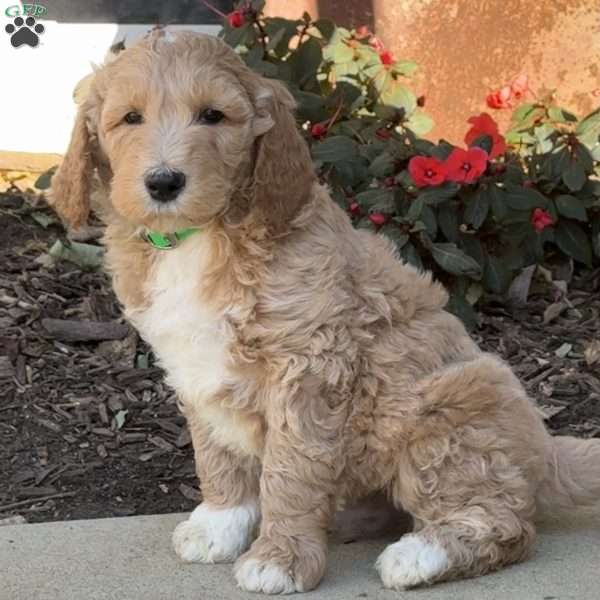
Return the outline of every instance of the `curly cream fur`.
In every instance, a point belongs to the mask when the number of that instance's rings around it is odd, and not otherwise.
[[[207,510],[177,532],[175,542],[182,556],[200,560],[234,559],[247,545],[245,537],[220,544],[221,553],[206,554],[204,532],[228,532],[242,517],[248,532],[254,524],[245,508],[260,503],[261,522],[254,545],[236,562],[235,573],[241,588],[272,593],[314,589],[325,571],[326,532],[337,504],[380,492],[413,515],[416,533],[390,547],[378,562],[385,585],[400,587],[481,574],[525,557],[533,541],[536,504],[552,505],[555,494],[561,507],[595,503],[600,493],[599,441],[553,441],[519,382],[499,358],[480,352],[457,319],[444,310],[448,294],[428,275],[400,262],[388,240],[355,229],[315,179],[309,153],[293,122],[291,96],[281,84],[257,77],[220,40],[185,33],[166,44],[158,34],[126,51],[95,74],[75,127],[73,141],[53,184],[53,199],[58,211],[77,225],[86,215],[94,165],[106,232],[107,260],[117,294],[129,318],[152,343],[188,418]],[[167,207],[154,205],[143,188],[143,172],[161,164],[182,170],[189,181],[179,199]],[[169,254],[152,249],[136,235],[141,226],[168,231],[195,225],[203,229]],[[198,110],[209,107],[224,111],[226,119],[212,127],[193,121]],[[129,127],[121,121],[130,109],[143,113],[144,124]]]

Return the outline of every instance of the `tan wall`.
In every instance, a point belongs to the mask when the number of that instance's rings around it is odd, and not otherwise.
[[[600,88],[600,0],[372,0],[303,0],[299,1],[267,0],[268,12],[282,16],[297,17],[305,10],[312,14],[335,18],[341,25],[371,24],[376,33],[398,57],[415,60],[422,68],[413,86],[418,93],[426,95],[426,109],[436,122],[431,138],[443,137],[455,142],[463,141],[467,117],[487,109],[485,103],[486,94],[521,73],[529,74],[533,89],[556,88],[558,101],[576,112],[585,113],[600,104],[600,99],[592,96],[591,91]],[[494,116],[504,125],[507,121],[511,111],[493,111]]]

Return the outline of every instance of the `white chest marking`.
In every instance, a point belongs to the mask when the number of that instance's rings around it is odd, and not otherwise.
[[[224,381],[226,375],[225,370],[226,344],[224,315],[216,313],[202,303],[200,290],[208,256],[208,240],[200,233],[187,240],[178,249],[161,252],[151,277],[146,280],[146,291],[150,300],[150,306],[142,311],[138,311],[128,315],[143,337],[153,348],[162,366],[167,371],[169,384],[179,393],[183,401],[196,404],[217,391]]]
[[[146,285],[146,291],[150,300],[150,306],[141,311],[130,311],[128,316],[144,338],[153,348],[161,365],[167,371],[167,381],[175,390],[183,403],[191,407],[198,416],[212,427],[215,436],[222,444],[246,452],[252,445],[249,440],[250,434],[239,423],[231,411],[213,403],[207,406],[207,401],[229,380],[226,366],[229,338],[225,314],[220,314],[202,303],[200,289],[209,256],[209,239],[200,233],[188,238],[178,249],[162,252]]]

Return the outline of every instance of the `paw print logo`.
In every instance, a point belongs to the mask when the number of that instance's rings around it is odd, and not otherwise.
[[[36,47],[39,42],[39,34],[44,33],[45,29],[42,24],[37,24],[34,18],[30,16],[24,22],[24,19],[20,17],[16,17],[13,22],[13,24],[6,25],[5,30],[7,34],[11,35],[10,39],[12,46],[16,48],[24,45],[28,45],[31,47]]]

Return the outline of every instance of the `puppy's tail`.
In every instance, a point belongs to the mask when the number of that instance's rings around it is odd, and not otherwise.
[[[549,452],[547,458],[547,473],[538,490],[536,499],[539,513],[546,517],[566,512],[576,512],[596,513],[600,515],[600,439],[580,439],[566,436],[550,437]]]

